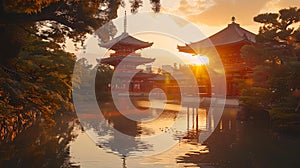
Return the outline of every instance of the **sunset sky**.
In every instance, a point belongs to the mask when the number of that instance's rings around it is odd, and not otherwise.
[[[190,21],[200,25],[206,25],[210,27],[220,26],[225,25],[229,22],[231,17],[234,16],[237,18],[237,22],[241,24],[243,27],[247,27],[253,31],[257,31],[258,24],[253,22],[253,17],[261,13],[270,12],[276,12],[281,9],[290,7],[295,6],[300,6],[300,0],[171,0],[162,0],[163,11],[169,12],[175,14],[177,14],[186,18]]]
[[[182,45],[186,43],[198,41],[207,37],[225,28],[231,21],[231,17],[235,16],[237,22],[244,28],[254,33],[258,33],[259,24],[253,21],[253,17],[261,13],[272,12],[276,12],[283,8],[287,8],[296,6],[300,6],[300,0],[161,0],[162,9],[160,14],[153,14],[149,1],[143,1],[143,7],[139,8],[139,13],[134,15],[130,14],[130,6],[128,2],[125,8],[120,8],[118,12],[118,18],[113,21],[118,30],[117,36],[123,32],[124,26],[124,11],[126,10],[128,14],[127,29],[129,33],[138,38],[145,41],[154,42],[154,45],[149,49],[144,49],[142,54],[147,57],[156,58],[157,62],[156,66],[160,66],[165,63],[174,64],[169,60],[173,58],[179,62],[189,63],[191,61],[199,65],[199,61],[193,57],[177,52],[177,44]],[[92,39],[88,39],[93,43],[86,44],[88,45],[85,56],[90,62],[94,64],[96,58],[103,57],[105,50],[98,47],[96,40]],[[177,16],[168,19],[161,17],[161,14],[167,14]],[[195,26],[201,31],[200,33],[195,30]],[[147,16],[146,17],[144,12],[150,12]],[[77,56],[79,57],[83,57],[82,53]],[[177,18],[177,17],[185,19],[185,21]],[[151,35],[149,32],[156,32]],[[182,59],[179,61],[175,57]]]

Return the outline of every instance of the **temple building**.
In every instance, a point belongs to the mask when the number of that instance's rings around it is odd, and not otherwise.
[[[238,80],[240,79],[244,80],[249,78],[252,71],[250,65],[247,65],[245,60],[241,56],[241,51],[240,53],[241,48],[245,45],[252,45],[256,42],[255,37],[257,36],[253,33],[241,27],[235,21],[235,17],[232,17],[232,23],[222,30],[211,36],[207,38],[200,41],[187,44],[183,46],[178,46],[178,51],[188,53],[195,55],[206,55],[208,58],[212,52],[207,52],[213,48],[215,48],[217,52],[220,57],[223,64],[226,76],[227,90],[227,96],[236,96],[240,94],[238,87]]]
[[[126,31],[126,16],[125,14],[124,27],[124,32],[119,36],[105,43],[99,44],[101,48],[102,47],[112,51],[112,52],[108,58],[99,59],[98,62],[103,64],[107,64],[113,66],[116,73],[117,83],[116,81],[115,86],[111,85],[111,89],[115,89],[117,91],[124,91],[128,88],[129,92],[133,93],[142,92],[147,92],[149,88],[149,83],[146,79],[153,77],[154,74],[147,73],[143,73],[142,70],[137,69],[137,66],[145,64],[154,62],[156,59],[142,57],[137,51],[145,48],[151,47],[154,43],[145,42],[138,39],[130,35]]]

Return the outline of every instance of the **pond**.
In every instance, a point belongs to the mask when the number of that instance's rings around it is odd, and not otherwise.
[[[78,115],[80,119],[70,114],[63,115],[58,118],[54,127],[48,127],[38,122],[21,134],[12,142],[1,144],[0,153],[0,167],[70,167],[137,168],[145,168],[152,167],[156,168],[191,167],[211,168],[226,167],[235,168],[277,167],[299,167],[298,154],[300,147],[300,142],[295,138],[280,136],[269,130],[269,121],[245,121],[237,120],[238,106],[226,106],[219,122],[214,116],[210,116],[206,107],[202,107],[195,109],[189,109],[173,102],[168,102],[164,107],[165,111],[161,112],[156,108],[151,109],[152,115],[158,117],[152,120],[142,121],[135,121],[123,116],[111,103],[104,103],[100,105],[104,120],[86,103],[83,108],[87,112]],[[135,100],[135,105],[142,109],[147,109],[150,101],[144,100]],[[211,134],[203,141],[197,139],[201,132]],[[129,115],[141,115],[132,111]]]

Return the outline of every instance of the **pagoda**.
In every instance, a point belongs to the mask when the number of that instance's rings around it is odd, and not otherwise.
[[[145,64],[154,62],[156,59],[142,57],[140,53],[137,53],[137,51],[146,48],[151,47],[154,43],[145,42],[138,39],[130,35],[126,31],[126,13],[125,11],[124,24],[124,32],[120,36],[116,37],[109,41],[105,43],[99,44],[99,46],[107,49],[113,52],[108,58],[99,59],[98,62],[103,64],[107,64],[113,66],[117,76],[119,82],[115,86],[111,86],[111,90],[112,89],[123,91],[125,88],[129,88],[129,92],[136,92],[134,93],[143,92],[147,92],[148,88],[147,85],[149,85],[147,79],[153,77],[153,74],[143,73],[142,70],[137,69],[137,66]],[[133,78],[129,79],[132,75],[134,74]]]
[[[205,55],[209,57],[214,52],[210,52],[214,47],[220,57],[224,67],[226,77],[227,89],[227,96],[236,96],[240,94],[240,92],[238,89],[237,79],[241,79],[245,80],[250,78],[250,73],[252,72],[251,67],[253,66],[248,65],[245,60],[241,56],[241,51],[240,53],[241,48],[245,45],[252,45],[256,42],[255,37],[257,36],[253,33],[241,27],[235,21],[235,17],[232,17],[232,23],[222,30],[211,36],[205,39],[193,43],[187,44],[183,46],[178,46],[178,51],[188,53],[195,55]]]

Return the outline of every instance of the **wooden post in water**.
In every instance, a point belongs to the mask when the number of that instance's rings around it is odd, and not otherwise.
[[[196,120],[194,118],[195,114],[194,109],[196,108],[192,107],[192,125],[193,123],[192,128],[194,131],[195,123],[194,121]]]
[[[189,106],[187,106],[187,131],[189,131]]]
[[[126,156],[123,156],[122,159],[123,163],[122,164],[123,168],[127,168],[126,163]]]
[[[207,128],[210,132],[211,129],[212,123],[211,119],[212,121],[211,116],[209,112],[209,108],[206,108],[206,112],[207,122]]]
[[[199,109],[197,109],[196,112],[196,132],[198,137],[198,130],[199,132],[198,126],[199,125],[198,118],[199,113],[198,115],[199,112]]]

